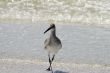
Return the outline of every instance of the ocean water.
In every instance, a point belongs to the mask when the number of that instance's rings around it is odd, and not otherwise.
[[[108,27],[110,23],[110,0],[0,0],[0,22],[36,22],[38,21],[53,22],[57,23],[62,22],[69,22],[81,24],[86,25],[91,25],[106,26]]]

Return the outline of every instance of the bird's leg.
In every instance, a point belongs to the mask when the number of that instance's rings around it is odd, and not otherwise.
[[[54,61],[55,54],[54,54],[52,58],[51,63],[52,65],[53,59]],[[50,64],[51,72],[53,73],[52,67]]]
[[[52,58],[52,62],[53,62],[55,55],[55,53]]]
[[[50,58],[50,54],[48,54],[49,59],[49,63],[50,65],[48,69],[46,70],[51,71],[52,69],[51,65],[52,63],[52,62]]]
[[[51,65],[54,59],[55,55],[54,54],[51,60],[50,58],[50,54],[48,54],[49,59],[49,63],[50,65],[48,69],[46,70],[51,71],[52,71],[52,73],[53,73],[52,67]]]

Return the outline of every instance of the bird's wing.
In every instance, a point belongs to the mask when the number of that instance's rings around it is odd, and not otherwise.
[[[57,36],[56,38],[58,39],[55,39],[55,43],[56,42],[59,44],[61,44],[61,42],[59,38]]]
[[[44,42],[44,46],[45,44],[44,48],[46,48],[49,43],[49,38],[47,38]]]

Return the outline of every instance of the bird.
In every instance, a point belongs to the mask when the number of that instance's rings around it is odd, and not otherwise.
[[[50,71],[52,71],[52,67],[53,66],[51,66],[56,54],[57,54],[58,51],[62,48],[62,44],[60,40],[56,35],[56,27],[54,23],[53,23],[49,25],[51,26],[44,32],[44,34],[48,31],[50,30],[50,35],[44,42],[44,47],[47,52],[48,52],[49,64],[50,64],[48,68],[45,70]],[[54,72],[52,72],[52,73],[53,73]]]

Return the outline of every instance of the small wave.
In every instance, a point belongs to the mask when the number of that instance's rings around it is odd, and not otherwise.
[[[62,0],[17,0],[7,1],[8,0],[1,2],[0,7],[1,5],[0,10],[0,21],[4,21],[5,19],[5,23],[7,21],[15,22],[16,21],[21,22],[28,21],[32,22],[41,21],[51,22],[49,21],[58,22],[70,22],[77,23],[82,24],[80,23],[91,25],[106,26],[110,26],[109,23],[110,25],[110,3],[109,5],[110,1],[108,0],[98,0],[94,1],[90,0],[70,0],[66,1]]]

